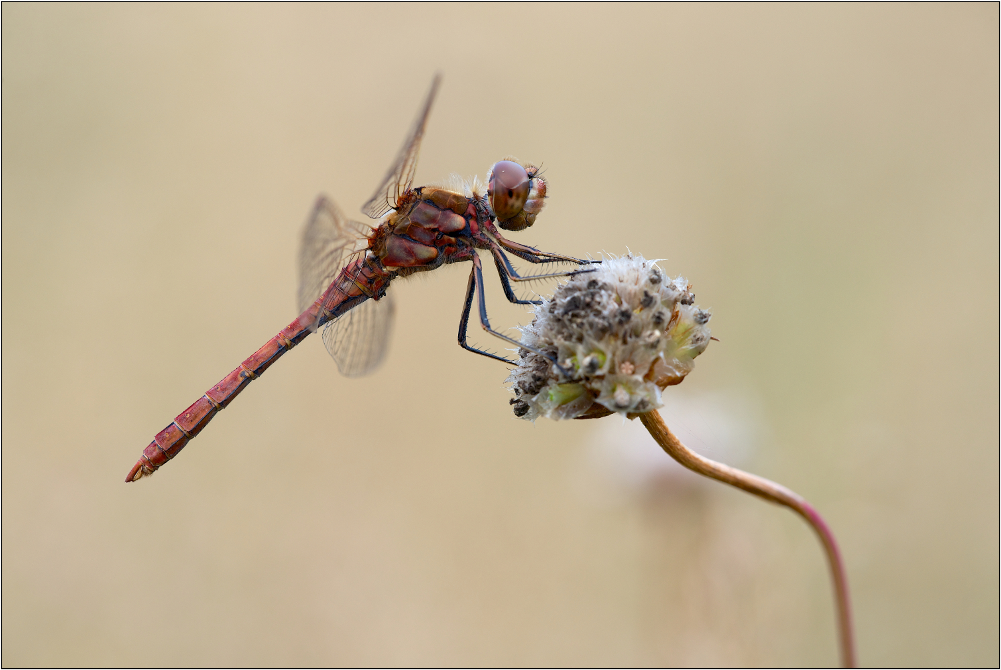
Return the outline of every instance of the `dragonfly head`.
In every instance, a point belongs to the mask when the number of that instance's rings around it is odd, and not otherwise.
[[[530,227],[543,207],[546,194],[546,183],[535,166],[529,165],[524,166],[513,159],[506,159],[496,163],[487,174],[489,201],[500,227],[506,230],[517,231]]]

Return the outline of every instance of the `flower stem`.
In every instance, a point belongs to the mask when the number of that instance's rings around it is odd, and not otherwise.
[[[788,507],[803,517],[818,535],[826,553],[831,571],[838,617],[838,627],[841,657],[844,667],[856,667],[855,650],[847,580],[842,560],[833,533],[816,510],[803,498],[785,487],[765,479],[703,457],[685,447],[669,429],[657,411],[638,414],[642,422],[660,446],[671,456],[685,467],[705,476],[736,487],[772,502]]]

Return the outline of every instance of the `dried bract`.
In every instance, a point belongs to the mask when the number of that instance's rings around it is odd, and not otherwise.
[[[661,389],[681,382],[694,366],[694,358],[704,351],[710,339],[710,312],[696,307],[688,282],[682,277],[671,280],[653,263],[635,255],[605,260],[591,272],[579,274],[557,288],[552,298],[536,307],[533,322],[522,329],[522,343],[554,357],[574,377],[568,380],[550,360],[523,347],[519,352],[518,366],[507,379],[515,396],[511,401],[515,415],[531,421],[542,415],[552,419],[591,418],[616,413],[627,415],[649,411],[661,407]]]

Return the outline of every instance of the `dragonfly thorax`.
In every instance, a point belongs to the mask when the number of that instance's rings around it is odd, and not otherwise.
[[[473,239],[484,225],[491,224],[485,203],[445,188],[426,186],[407,191],[398,201],[397,207],[369,237],[369,250],[386,268],[413,271],[433,269],[443,264],[466,258],[469,252],[476,244]]]

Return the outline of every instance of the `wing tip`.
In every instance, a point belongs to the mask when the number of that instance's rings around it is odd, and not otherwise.
[[[436,71],[426,98],[409,135],[395,161],[375,193],[361,208],[362,213],[373,219],[379,219],[395,208],[396,203],[393,199],[392,191],[396,191],[396,198],[410,188],[420,144],[433,104],[442,81],[442,71]]]

